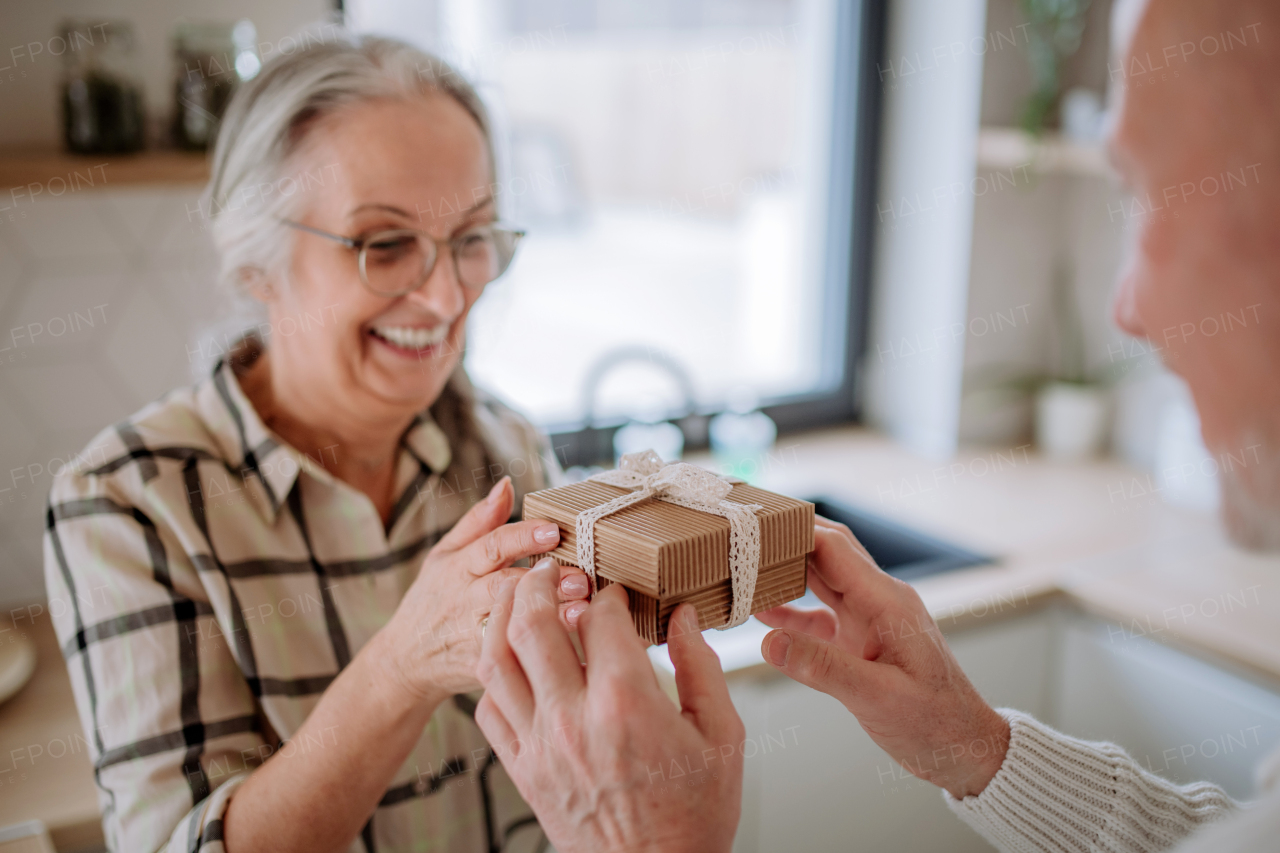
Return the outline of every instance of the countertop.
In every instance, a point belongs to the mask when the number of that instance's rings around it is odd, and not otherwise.
[[[1113,622],[1129,636],[1147,635],[1245,673],[1274,688],[1280,688],[1280,557],[1266,557],[1237,550],[1226,541],[1217,513],[1174,507],[1161,499],[1160,478],[1108,458],[1075,465],[1041,459],[1031,447],[961,450],[951,461],[921,459],[883,436],[866,430],[845,428],[783,438],[760,467],[759,486],[802,498],[831,497],[998,559],[992,564],[923,578],[912,583],[944,631],[987,623],[1058,598]],[[754,620],[736,630],[706,634],[730,673],[737,676],[773,674],[758,652],[767,628]],[[653,649],[654,661],[669,668],[664,649]]]
[[[1065,600],[1109,620],[1131,635],[1151,635],[1280,688],[1280,558],[1244,554],[1227,544],[1215,514],[1173,507],[1161,499],[1155,478],[1112,460],[1063,465],[1038,458],[1030,447],[962,451],[946,463],[919,458],[874,432],[848,428],[785,437],[760,467],[759,485],[804,498],[828,496],[999,558],[995,564],[924,578],[914,584],[945,631],[983,624],[1056,600]],[[38,642],[39,664],[32,683],[0,712],[0,826],[30,818],[44,819],[61,850],[73,850],[100,837],[96,793],[64,666],[46,616],[32,621],[3,616],[0,626],[31,634]],[[754,621],[731,632],[708,632],[732,678],[756,677],[773,672],[759,657],[759,640],[768,630]],[[77,749],[55,759],[48,756],[50,743],[78,736]],[[44,746],[46,754],[14,767],[13,753],[27,755],[32,744]]]
[[[103,843],[96,789],[86,736],[76,709],[66,668],[49,617],[42,604],[0,613],[0,643],[17,642],[18,636],[35,640],[37,657],[36,671],[24,689],[0,707],[0,827],[38,818],[46,824],[58,851],[76,851]]]

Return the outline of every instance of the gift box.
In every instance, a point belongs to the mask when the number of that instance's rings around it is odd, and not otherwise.
[[[523,502],[523,518],[552,521],[560,528],[560,545],[549,554],[563,564],[581,566],[601,587],[620,582],[627,590],[637,632],[651,644],[664,644],[671,612],[683,601],[695,605],[702,629],[731,627],[752,614],[799,598],[806,590],[806,557],[814,548],[814,505],[725,478],[684,463],[664,464],[652,451],[624,456],[619,468],[575,484],[527,494]]]

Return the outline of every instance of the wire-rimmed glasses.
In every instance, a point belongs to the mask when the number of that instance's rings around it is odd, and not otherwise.
[[[411,229],[391,229],[378,231],[363,237],[352,238],[318,229],[292,220],[281,219],[286,225],[342,244],[358,252],[358,265],[361,281],[373,294],[389,298],[403,296],[421,287],[435,268],[442,247],[449,249],[459,282],[467,288],[479,289],[501,276],[508,268],[524,231],[511,229],[497,223],[477,225],[448,240],[437,240],[423,232]]]

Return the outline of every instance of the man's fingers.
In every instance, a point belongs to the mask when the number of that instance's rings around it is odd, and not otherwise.
[[[784,605],[757,613],[755,617],[766,625],[772,628],[785,628],[809,634],[823,640],[830,641],[834,638],[837,625],[835,616],[831,611],[824,609],[802,609]]]
[[[555,548],[559,542],[559,529],[553,522],[529,520],[502,525],[480,536],[462,548],[460,553],[466,561],[467,570],[472,574],[478,576],[510,565],[517,560],[544,553]]]
[[[598,593],[579,621],[579,634],[585,654],[588,680],[616,677],[636,685],[658,685],[643,642],[636,632],[629,610],[626,592],[620,584],[612,584]]]
[[[834,610],[841,605],[843,595],[833,590],[822,577],[817,559],[816,551],[807,556],[806,573],[807,588],[824,604]]]
[[[583,689],[584,679],[578,656],[560,620],[558,584],[559,572],[555,564],[541,564],[527,572],[518,584],[506,635],[532,689],[535,703],[540,706],[569,702]]]
[[[865,660],[843,651],[833,644],[797,631],[783,629],[770,632],[762,643],[762,654],[768,662],[796,681],[832,696],[841,701],[856,717],[870,698],[891,696],[894,688],[891,679],[893,668]]]
[[[487,497],[472,507],[437,543],[436,548],[446,551],[455,551],[464,547],[482,535],[498,527],[509,519],[514,496],[509,475],[501,479],[490,491]]]
[[[486,689],[485,697],[497,707],[507,725],[520,733],[527,733],[532,723],[534,708],[533,692],[514,652],[509,645],[508,628],[513,608],[515,583],[511,583],[497,598],[488,617],[488,622],[483,631],[482,649],[476,675]]]
[[[820,516],[815,516],[815,528],[823,528],[836,533],[846,540],[863,556],[865,560],[873,565],[878,565],[867,549],[846,525],[829,520]]]
[[[830,520],[820,516],[815,516],[815,527],[821,527],[838,533],[844,538],[848,540],[866,559],[874,564],[875,562],[865,547],[852,532],[847,525]]]
[[[728,738],[735,743],[740,740],[741,722],[730,697],[726,680],[718,657],[703,637],[695,608],[689,604],[682,604],[673,612],[668,629],[668,650],[675,669],[675,679],[682,710],[705,736],[718,740]]]
[[[818,527],[815,531],[815,549],[808,559],[811,577],[815,574],[834,592],[853,602],[848,608],[872,613],[877,611],[898,592],[894,579],[881,570],[853,540],[834,530]]]
[[[485,693],[475,709],[475,720],[501,762],[509,762],[520,753],[518,737],[489,693]]]

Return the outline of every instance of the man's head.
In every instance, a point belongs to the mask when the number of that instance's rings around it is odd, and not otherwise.
[[[1162,348],[1165,363],[1188,382],[1201,417],[1204,442],[1221,462],[1225,519],[1234,540],[1247,547],[1280,550],[1280,277],[1280,5],[1273,0],[1122,0],[1115,17],[1117,58],[1123,65],[1109,145],[1112,158],[1135,195],[1135,246],[1115,299],[1115,316],[1121,328]]]

